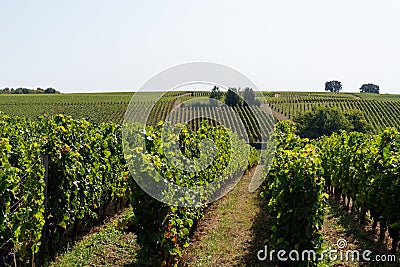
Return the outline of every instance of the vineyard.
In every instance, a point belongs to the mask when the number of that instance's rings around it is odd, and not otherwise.
[[[27,117],[33,119],[38,116],[62,114],[70,116],[76,119],[85,119],[95,123],[107,122],[122,123],[133,93],[100,93],[96,94],[37,95],[0,95],[0,111],[13,116]],[[364,112],[366,119],[376,131],[388,127],[395,127],[400,128],[400,95],[380,95],[364,93],[315,93],[293,92],[264,92],[264,98],[257,98],[268,103],[273,111],[277,112],[288,119],[293,119],[299,114],[308,111],[317,106],[336,107],[342,110],[358,109]],[[208,97],[209,92],[173,92],[163,95],[159,101],[154,100],[156,93],[137,93],[134,99],[135,103],[128,112],[139,114],[153,106],[148,124],[155,126],[158,121],[165,119],[167,114],[178,104],[196,97]],[[246,119],[248,112],[247,107],[238,107],[238,112],[245,120],[245,127],[251,137],[251,141],[256,142],[260,135],[256,131],[257,126],[251,118]],[[197,114],[210,114],[212,109],[199,106],[189,111],[182,109],[183,114],[178,116],[185,117],[187,112],[193,112]],[[192,126],[197,127],[201,120],[192,122]],[[225,113],[219,107],[215,112]],[[229,123],[229,118],[222,117]]]
[[[122,123],[126,110],[131,99],[134,93],[92,93],[90,94],[42,95],[1,95],[0,100],[0,111],[13,116],[27,117],[33,119],[37,118],[38,116],[63,114],[78,119],[85,119],[95,123],[107,122]],[[160,113],[160,119],[162,119],[162,114],[170,109],[177,96],[186,94],[183,92],[172,92],[164,95],[162,99],[157,104],[154,111],[156,114]],[[132,111],[137,112],[146,107],[156,104],[154,100],[158,93],[138,93],[135,97],[135,106],[137,109]]]
[[[84,120],[75,120],[59,115],[49,119],[42,118],[37,121],[15,118],[0,114],[0,125],[1,163],[2,169],[0,183],[1,198],[0,217],[1,257],[7,252],[15,251],[19,262],[32,262],[35,254],[39,252],[40,244],[51,243],[68,228],[72,227],[72,232],[76,231],[79,224],[85,224],[90,219],[102,217],[108,204],[118,201],[125,196],[127,189],[126,182],[128,175],[122,153],[122,146],[119,135],[118,126],[111,124],[94,125]],[[42,251],[48,248],[41,246]]]
[[[200,127],[202,120],[207,120],[212,125],[223,125],[234,131],[241,139],[248,139],[249,143],[261,142],[260,126],[258,124],[257,119],[260,119],[260,123],[267,128],[273,128],[272,121],[268,114],[264,114],[260,109],[250,106],[246,106],[234,107],[233,110],[236,115],[232,115],[231,108],[223,106],[214,106],[216,107],[207,106],[203,107],[190,106],[186,107],[181,107],[170,114],[166,120],[174,124],[178,122],[187,122],[192,129],[197,129]]]
[[[270,215],[273,225],[269,231],[268,244],[277,249],[282,249],[288,251],[295,247],[301,250],[321,249],[323,242],[321,231],[324,219],[324,211],[329,197],[341,202],[344,208],[357,216],[360,224],[366,223],[367,217],[373,221],[372,231],[376,231],[378,222],[380,226],[380,240],[384,241],[386,229],[392,239],[391,245],[393,254],[397,251],[400,231],[400,216],[398,211],[400,196],[400,179],[398,174],[400,159],[400,133],[393,128],[386,129],[373,136],[360,133],[350,133],[344,132],[312,141],[300,138],[294,134],[295,126],[290,121],[277,124],[278,148],[272,168],[264,185],[263,196],[265,200],[265,208]]]
[[[94,221],[104,221],[107,211],[111,208],[115,214],[130,203],[134,215],[130,218],[143,257],[161,261],[161,266],[178,266],[185,250],[190,250],[193,240],[191,236],[208,211],[209,204],[186,207],[165,204],[150,196],[140,181],[150,177],[155,185],[167,181],[188,188],[213,184],[212,191],[199,193],[199,199],[209,199],[233,178],[259,164],[259,152],[246,143],[261,141],[260,126],[254,117],[259,110],[251,106],[238,106],[231,109],[238,116],[231,116],[225,106],[185,105],[185,101],[199,96],[207,98],[208,92],[173,92],[165,95],[155,103],[153,93],[141,93],[135,97],[126,116],[133,117],[148,113],[147,125],[130,124],[123,119],[133,94],[124,93],[110,94],[93,94],[0,96],[0,203],[0,263],[42,266],[63,239],[76,237],[78,229],[90,228]],[[275,124],[277,149],[273,163],[268,173],[263,173],[265,181],[258,192],[261,196],[261,207],[268,216],[268,223],[263,242],[276,250],[316,250],[318,256],[324,248],[324,237],[321,230],[326,218],[326,210],[329,205],[328,199],[335,199],[362,224],[371,221],[373,233],[379,233],[381,242],[386,242],[393,254],[397,254],[400,238],[400,175],[400,98],[395,96],[361,94],[270,92],[264,94],[271,108],[289,118],[318,106],[337,107],[342,110],[361,109],[376,131],[374,134],[340,132],[314,140],[303,139],[295,134],[295,125],[288,120]],[[190,159],[205,160],[201,152],[215,149],[216,153],[209,166],[196,172],[177,168],[169,159],[178,157],[177,151],[167,151],[168,147],[179,147],[179,153]],[[180,126],[180,132],[166,132],[170,142],[164,143],[163,126],[183,121],[188,123]],[[179,194],[170,187],[160,190],[164,199],[172,199]],[[317,261],[302,261],[295,266],[315,266]],[[268,117],[259,123],[273,127]],[[209,147],[203,139],[213,140],[215,147]],[[234,127],[236,134],[222,126]],[[163,180],[153,174],[162,173]],[[323,263],[329,266],[332,262]]]
[[[200,219],[204,211],[204,206],[196,208],[178,208],[161,203],[146,194],[133,180],[127,170],[127,166],[138,163],[144,170],[149,163],[162,167],[161,173],[169,173],[170,180],[186,186],[194,186],[193,182],[200,183],[208,183],[218,180],[220,184],[236,173],[245,170],[248,165],[253,166],[257,161],[257,154],[252,147],[252,157],[239,156],[238,152],[243,153],[251,148],[237,137],[232,145],[229,133],[222,127],[215,127],[202,123],[197,132],[193,132],[188,128],[183,139],[185,153],[190,155],[199,149],[200,136],[208,137],[216,142],[218,152],[214,160],[218,163],[198,173],[194,177],[184,172],[178,172],[161,151],[161,123],[154,129],[150,126],[146,129],[149,151],[144,155],[140,145],[126,144],[132,154],[126,165],[122,150],[121,130],[117,125],[109,123],[97,125],[84,120],[76,120],[60,115],[50,118],[40,118],[36,121],[32,121],[1,115],[1,164],[2,168],[0,189],[3,193],[0,217],[2,222],[0,230],[2,257],[6,257],[9,252],[14,251],[19,262],[33,262],[40,249],[51,249],[44,244],[52,244],[66,232],[75,232],[78,227],[92,219],[102,218],[106,208],[112,202],[120,203],[124,199],[131,199],[135,214],[136,225],[144,231],[137,237],[150,247],[159,247],[166,262],[173,263],[180,254],[182,249],[188,245],[188,235],[196,220]],[[133,136],[142,134],[141,127],[131,127],[128,134]],[[232,150],[236,152],[232,169],[226,173],[225,169],[231,159]]]
[[[122,93],[82,94],[54,95],[2,95],[0,98],[0,111],[13,116],[18,116],[33,119],[45,115],[50,116],[59,114],[63,114],[76,119],[85,119],[94,123],[112,122],[118,124],[122,124],[126,112],[128,117],[134,116],[137,121],[146,120],[147,125],[156,126],[159,121],[164,121],[173,108],[182,103],[193,98],[202,97],[208,98],[209,92],[171,92],[163,95],[159,93],[137,93],[134,98],[132,103],[128,109],[133,93]],[[249,137],[249,142],[253,143],[261,141],[261,136],[256,120],[252,114],[256,111],[259,118],[262,118],[261,114],[255,109],[251,110],[251,107],[235,107],[235,111],[239,117],[232,117],[227,113],[227,109],[223,107],[191,106],[186,107],[182,106],[175,112],[169,118],[171,122],[181,121],[195,116],[199,119],[187,120],[193,130],[198,129],[203,118],[219,117],[222,123],[230,128],[237,128],[236,131],[240,138]],[[268,124],[270,123],[268,118],[264,118],[263,123]],[[141,117],[146,113],[150,114],[148,118]],[[244,122],[242,127],[239,127],[239,120]],[[216,126],[217,122],[209,120],[210,123]],[[161,97],[158,101],[154,100],[160,96]]]
[[[354,109],[361,110],[365,115],[366,120],[370,123],[375,130],[379,130],[388,127],[393,127],[400,128],[400,97],[397,95],[380,95],[364,93],[355,94],[341,93],[314,93],[292,92],[277,92],[275,93],[265,93],[266,100],[270,105],[272,109],[280,113],[288,119],[293,119],[299,114],[310,110],[314,107],[320,106],[331,107],[335,107],[343,111]]]

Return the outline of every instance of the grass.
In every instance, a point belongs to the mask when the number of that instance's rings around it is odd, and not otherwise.
[[[336,200],[330,200],[325,219],[322,231],[324,238],[324,248],[338,249],[336,244],[339,239],[343,239],[347,241],[347,246],[342,250],[354,250],[363,251],[368,250],[372,251],[370,258],[373,259],[377,255],[390,255],[392,254],[389,249],[387,236],[385,242],[380,242],[378,233],[372,231],[372,221],[368,219],[364,225],[359,224],[356,216],[348,213]],[[342,262],[338,260],[329,263],[330,266],[348,266],[352,267],[359,266],[400,266],[400,256],[397,252],[397,263],[369,262]]]
[[[133,215],[132,210],[128,209],[112,221],[102,226],[95,232],[84,237],[64,253],[56,257],[54,261],[48,264],[48,266],[64,266],[68,267],[77,266],[124,266],[133,264],[137,260],[139,248],[136,242],[136,236],[132,233],[126,231],[127,226]]]
[[[248,187],[253,171],[241,179],[231,192],[217,202],[213,204],[206,214],[206,218],[200,223],[197,230],[192,239],[192,244],[188,249],[181,261],[183,266],[267,266],[259,261],[253,252],[263,248],[258,242],[265,237],[265,224],[256,224],[260,222],[257,217],[260,213],[258,193],[248,193]],[[255,231],[255,229],[262,230],[261,235],[260,232]],[[255,243],[260,245],[256,250]]]
[[[201,221],[191,241],[192,245],[187,250],[181,260],[181,266],[269,266],[257,260],[256,252],[263,248],[263,243],[267,233],[266,217],[261,208],[259,193],[249,193],[248,188],[254,169],[245,175],[227,195],[210,206],[206,214],[205,220]],[[136,237],[134,233],[126,231],[132,219],[132,210],[129,209],[101,227],[95,232],[84,237],[64,253],[59,255],[48,266],[146,266],[152,266],[149,260],[142,257],[141,249],[136,242]]]

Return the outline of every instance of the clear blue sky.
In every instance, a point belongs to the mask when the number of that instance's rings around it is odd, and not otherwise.
[[[363,83],[374,83],[380,85],[382,93],[400,93],[400,36],[399,32],[400,18],[400,0],[337,0],[333,1],[317,0],[242,1],[208,0],[111,1],[87,0],[57,1],[43,0],[9,1],[1,0],[0,5],[0,87],[55,87],[63,92],[126,91],[137,89],[151,76],[171,66],[192,61],[208,61],[227,65],[247,75],[262,90],[296,90],[323,91],[325,81],[336,79],[343,83],[344,91],[357,91]]]

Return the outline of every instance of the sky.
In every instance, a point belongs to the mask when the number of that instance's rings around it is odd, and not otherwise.
[[[12,1],[0,0],[0,88],[9,87],[47,88],[52,87],[65,93],[80,92],[121,91],[135,91],[154,75],[170,67],[189,62],[211,62],[226,65],[246,75],[260,90],[324,91],[325,81],[338,80],[342,82],[344,92],[357,92],[363,83],[373,83],[379,85],[382,93],[400,93],[400,36],[398,28],[400,24],[400,1],[396,0],[278,0],[243,1],[223,0],[161,0],[157,1],[117,0],[113,1],[85,0],[56,1],[52,0],[18,0]]]

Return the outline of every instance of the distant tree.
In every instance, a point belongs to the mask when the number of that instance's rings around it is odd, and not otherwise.
[[[59,92],[53,88],[48,88],[44,90],[44,94],[54,94],[61,93]]]
[[[214,86],[212,89],[210,96],[210,98],[216,99],[217,100],[221,100],[223,96],[223,92],[221,92],[218,86]]]
[[[10,94],[10,90],[7,86],[6,88],[0,90],[0,93],[3,94]]]
[[[13,88],[11,88],[11,89],[7,87],[3,89],[0,89],[0,93],[9,94],[40,94],[44,93],[49,94],[59,94],[60,92],[52,88],[49,88],[45,90],[38,88],[36,90],[27,88],[20,87],[15,89]]]
[[[334,80],[335,81],[330,81],[325,83],[325,91],[336,92],[338,92],[342,90],[342,86],[341,82]]]
[[[246,87],[243,92],[244,103],[242,104],[247,105],[252,105],[256,104],[255,94],[252,88]]]
[[[238,90],[235,88],[229,88],[227,94],[226,92],[225,100],[225,104],[229,106],[239,106],[240,104],[240,98]]]
[[[378,85],[375,85],[370,83],[368,84],[363,84],[361,88],[360,87],[360,92],[363,93],[374,93],[378,94],[380,93],[379,89],[380,90]]]
[[[22,88],[18,88],[16,89],[15,89],[13,93],[16,94],[23,94],[23,92]]]

